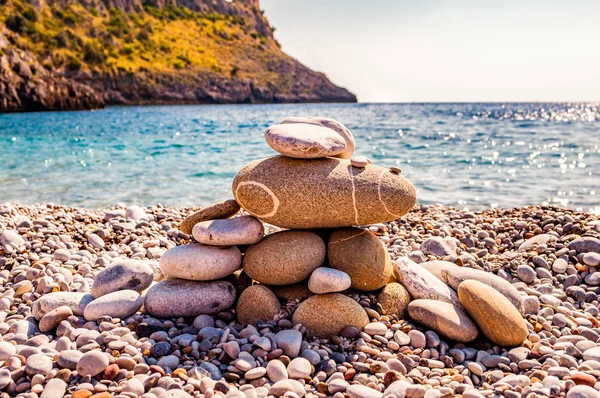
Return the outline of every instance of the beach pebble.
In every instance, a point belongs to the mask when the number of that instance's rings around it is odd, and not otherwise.
[[[121,290],[133,290],[141,293],[150,286],[154,278],[154,271],[146,261],[119,258],[112,261],[109,266],[102,270],[95,276],[91,291],[92,295],[97,298],[110,293]]]
[[[576,239],[571,242],[567,246],[569,250],[574,250],[578,253],[587,253],[591,252],[600,253],[600,239],[589,236]]]
[[[127,208],[125,212],[125,217],[133,220],[137,222],[139,222],[143,220],[149,220],[149,217],[143,208],[134,205]]]
[[[342,329],[348,326],[353,326],[360,330],[370,321],[365,311],[360,304],[348,297],[337,293],[331,293],[329,294],[312,296],[304,301],[297,307],[292,319],[294,324],[301,324],[307,328],[313,336],[327,338],[339,333]]]
[[[89,235],[88,236],[88,241],[93,248],[96,249],[102,249],[105,247],[105,243],[103,239],[98,235],[94,233],[93,233]]]
[[[359,384],[353,384],[348,386],[346,392],[350,398],[379,398],[383,397],[383,393],[369,387]]]
[[[0,235],[0,244],[4,246],[12,245],[13,247],[18,248],[24,245],[25,241],[21,235],[16,231],[7,229],[3,231]]]
[[[32,310],[34,316],[38,319],[40,319],[48,312],[62,306],[68,306],[72,311],[74,315],[82,316],[85,308],[94,298],[91,294],[82,292],[54,292],[42,296],[33,303]]]
[[[75,350],[64,350],[59,353],[57,360],[58,365],[64,368],[75,370],[79,361],[84,354],[82,352]]]
[[[313,124],[299,123],[283,124],[270,126],[265,132],[264,136],[266,141],[271,148],[280,154],[294,158],[307,159],[321,158],[339,155],[346,149],[346,144],[343,138],[335,131],[331,129]]]
[[[387,283],[378,296],[378,302],[381,306],[385,314],[398,316],[399,318],[403,318],[410,300],[411,300],[410,295],[404,286],[398,283]]]
[[[352,168],[348,160],[331,158],[307,160],[290,158],[285,156],[277,156],[255,161],[243,167],[233,181],[233,193],[239,204],[251,214],[267,223],[288,229],[330,228],[379,223],[394,220],[407,213],[413,206],[416,201],[415,187],[403,176],[394,174],[383,168],[373,165],[363,169]]]
[[[209,220],[222,219],[226,219],[232,217],[239,212],[240,208],[239,204],[234,200],[230,199],[212,204],[186,217],[181,223],[179,227],[182,232],[188,235],[192,234],[193,227],[198,223]]]
[[[52,359],[45,354],[34,354],[29,356],[26,361],[25,368],[26,373],[31,376],[38,374],[45,376],[51,371],[53,364]]]
[[[566,398],[600,398],[600,392],[589,386],[582,385],[578,385],[571,388],[566,394]]]
[[[420,266],[428,271],[434,275],[439,279],[443,281],[443,277],[442,272],[444,270],[449,270],[449,275],[453,275],[457,271],[463,269],[459,267],[454,263],[448,261],[440,260],[434,260],[432,261],[426,261],[419,263]]]
[[[321,294],[339,292],[346,290],[350,288],[351,282],[350,276],[344,272],[333,268],[319,267],[312,272],[308,282],[308,287],[314,294]]]
[[[236,291],[232,284],[224,281],[199,282],[174,279],[172,280],[164,280],[152,286],[147,292],[144,299],[144,308],[147,313],[156,317],[170,318],[171,317],[194,317],[203,314],[214,314],[230,307],[234,303],[236,296]]]
[[[104,295],[88,304],[85,309],[84,314],[85,319],[89,321],[93,321],[103,316],[110,316],[114,318],[118,318],[123,319],[136,313],[141,307],[143,303],[141,295],[137,292],[133,290],[121,290]]]
[[[429,299],[447,302],[455,306],[460,307],[461,305],[456,292],[424,268],[405,257],[401,257],[394,263],[394,275],[397,281],[405,287],[413,299]]]
[[[457,248],[455,240],[450,238],[443,238],[436,236],[425,239],[421,245],[421,251],[426,255],[432,255],[438,257],[443,257],[451,255],[453,256],[456,255]]]
[[[308,231],[295,230],[278,232],[269,235],[260,242],[249,247],[244,256],[243,269],[252,279],[268,285],[285,285],[297,283],[307,279],[314,270],[323,264],[326,250],[324,241],[315,233]]]
[[[97,375],[103,372],[105,368],[109,365],[109,361],[107,355],[100,351],[93,350],[85,353],[80,359],[77,364],[76,369],[78,373],[82,376],[88,375],[92,377]]]
[[[205,221],[198,223],[193,227],[192,234],[195,240],[203,244],[217,246],[250,245],[259,242],[264,236],[264,228],[262,223],[254,217],[250,216],[242,216],[226,219],[221,219]]]
[[[242,257],[238,248],[234,246],[230,247],[217,247],[196,243],[174,247],[164,253],[160,259],[160,267],[163,273],[172,278],[176,278],[194,281],[209,281],[223,278],[230,275],[241,266]]]
[[[531,250],[540,245],[544,245],[548,243],[556,240],[556,237],[548,234],[541,234],[533,237],[529,239],[524,242],[519,246],[518,251],[522,252]]]
[[[426,299],[419,299],[411,302],[408,306],[408,311],[412,319],[431,328],[437,332],[453,340],[461,342],[469,342],[474,340],[478,336],[477,326],[461,308],[458,308],[449,303]]]
[[[364,156],[359,156],[357,157],[352,157],[350,160],[351,165],[354,167],[361,168],[365,168],[368,164],[372,164],[372,163],[369,158],[368,158]]]
[[[0,361],[4,361],[6,360],[13,355],[16,354],[16,348],[14,344],[4,341],[0,341]]]
[[[334,231],[329,238],[327,246],[327,255],[330,266],[346,273],[350,276],[352,288],[364,291],[370,291],[380,289],[388,282],[392,274],[392,267],[390,255],[381,241],[369,231],[358,228],[342,228]]]
[[[294,359],[288,364],[287,369],[288,377],[292,379],[303,379],[309,377],[312,371],[312,365],[307,359],[300,357]]]
[[[562,258],[558,258],[553,262],[552,267],[552,271],[556,273],[564,273],[567,269],[568,268],[568,264],[566,260]]]
[[[256,325],[256,320],[268,321],[272,320],[281,310],[281,306],[278,299],[272,291],[263,285],[253,285],[243,291],[238,300],[236,314],[239,322],[243,324],[251,324]]]
[[[461,283],[458,288],[458,292],[460,300],[468,314],[472,317],[484,334],[493,342],[502,346],[515,346],[521,344],[526,338],[528,333],[523,319],[518,311],[509,300],[496,290],[478,281],[472,280],[468,280]]]
[[[517,276],[524,282],[529,284],[535,281],[536,275],[535,271],[530,267],[527,265],[520,265],[517,269]]]
[[[278,359],[275,359],[268,362],[266,368],[266,372],[269,379],[274,383],[283,380],[288,379],[288,374],[286,366]]]
[[[586,265],[590,266],[595,267],[600,265],[600,253],[592,252],[588,252],[583,255],[583,261]]]
[[[69,261],[71,257],[71,252],[70,254],[69,250],[63,249],[59,249],[55,251],[53,255],[54,259],[61,262],[65,262]]]
[[[42,393],[41,392],[40,398],[52,398],[63,397],[66,391],[67,386],[66,382],[60,379],[53,378],[49,380],[45,386]]]
[[[48,333],[55,329],[62,321],[68,318],[73,315],[71,308],[67,306],[62,306],[48,312],[40,319],[39,324],[39,328],[42,333]]]
[[[354,152],[355,146],[355,141],[354,137],[347,127],[338,121],[333,119],[318,117],[288,117],[281,122],[281,124],[292,124],[294,123],[311,124],[328,128],[333,130],[341,136],[345,143],[345,148],[343,152],[337,155],[338,158],[349,159]]]
[[[274,335],[274,339],[276,343],[278,348],[282,349],[284,354],[290,358],[294,358],[299,355],[302,342],[302,334],[296,330],[282,330]]]

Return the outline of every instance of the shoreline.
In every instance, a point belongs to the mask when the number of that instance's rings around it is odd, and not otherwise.
[[[469,397],[516,396],[534,392],[540,395],[597,396],[600,385],[600,315],[598,295],[600,291],[600,264],[592,265],[600,248],[600,223],[598,216],[569,209],[536,206],[466,212],[442,206],[418,205],[401,219],[368,227],[384,244],[394,261],[405,256],[416,262],[443,260],[493,273],[509,281],[522,294],[528,337],[520,347],[501,347],[482,337],[470,343],[457,343],[404,315],[385,314],[376,292],[344,292],[366,310],[370,323],[361,334],[333,336],[329,341],[311,338],[304,327],[291,324],[291,316],[301,300],[281,300],[282,309],[275,319],[255,327],[238,324],[234,306],[215,315],[173,319],[153,318],[141,312],[123,319],[104,316],[97,321],[86,321],[81,315],[65,317],[58,329],[40,333],[41,324],[32,315],[34,302],[55,291],[89,293],[96,274],[117,258],[141,259],[157,270],[157,261],[167,249],[190,242],[189,236],[178,230],[179,223],[196,208],[136,207],[93,210],[44,203],[30,206],[0,204],[0,291],[0,356],[5,362],[0,372],[0,390],[5,394],[32,393],[47,397],[98,398],[142,396],[146,398],[231,396],[256,397],[285,394],[289,397],[378,397],[388,396],[449,397],[458,393]],[[102,354],[102,361],[85,366],[102,368],[94,376],[76,362],[89,352]],[[289,343],[298,351],[276,348],[281,331],[300,333],[302,338]],[[447,237],[455,243],[454,254],[446,246],[428,248],[422,243],[433,237]],[[593,242],[584,247],[574,241]]]

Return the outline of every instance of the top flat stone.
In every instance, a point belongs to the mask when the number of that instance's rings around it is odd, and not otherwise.
[[[328,128],[337,132],[344,140],[347,148],[341,153],[335,156],[344,159],[350,159],[354,153],[355,147],[355,140],[352,133],[343,124],[336,120],[322,117],[290,117],[283,120],[280,124],[294,124],[298,123],[311,124]]]
[[[346,148],[346,144],[343,138],[335,131],[329,128],[312,124],[300,123],[294,124],[282,124],[269,127],[265,132],[265,139],[271,148],[283,155],[294,158],[309,159],[320,158],[334,156],[341,154]]]
[[[190,215],[183,220],[180,225],[180,230],[184,233],[190,235],[194,226],[198,223],[209,220],[222,219],[226,219],[232,217],[239,212],[240,208],[239,204],[234,200],[230,199],[212,204]]]

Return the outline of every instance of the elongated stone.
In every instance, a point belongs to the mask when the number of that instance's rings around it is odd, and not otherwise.
[[[394,274],[396,278],[408,291],[413,299],[428,299],[448,302],[460,308],[461,306],[457,293],[450,287],[445,284],[424,268],[407,258],[403,257],[398,259],[394,265]]]

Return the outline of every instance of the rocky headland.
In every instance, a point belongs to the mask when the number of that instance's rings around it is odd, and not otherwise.
[[[600,287],[600,219],[591,214],[550,207],[533,207],[467,212],[440,206],[415,205],[415,189],[396,167],[385,169],[372,164],[368,158],[353,157],[354,137],[341,123],[324,118],[290,118],[266,131],[266,142],[282,155],[253,162],[241,169],[233,182],[233,199],[194,209],[119,207],[101,211],[44,204],[33,206],[6,203],[0,207],[0,389],[2,396],[98,398],[119,397],[334,397],[338,398],[423,397],[599,397],[600,349],[598,294]]]
[[[313,71],[283,52],[273,35],[274,31],[261,11],[258,0],[214,1],[195,0],[166,3],[159,1],[42,1],[2,0],[0,4],[0,111],[19,111],[91,109],[105,105],[247,103],[346,102],[356,102],[356,97],[346,90],[333,84],[324,74]]]

